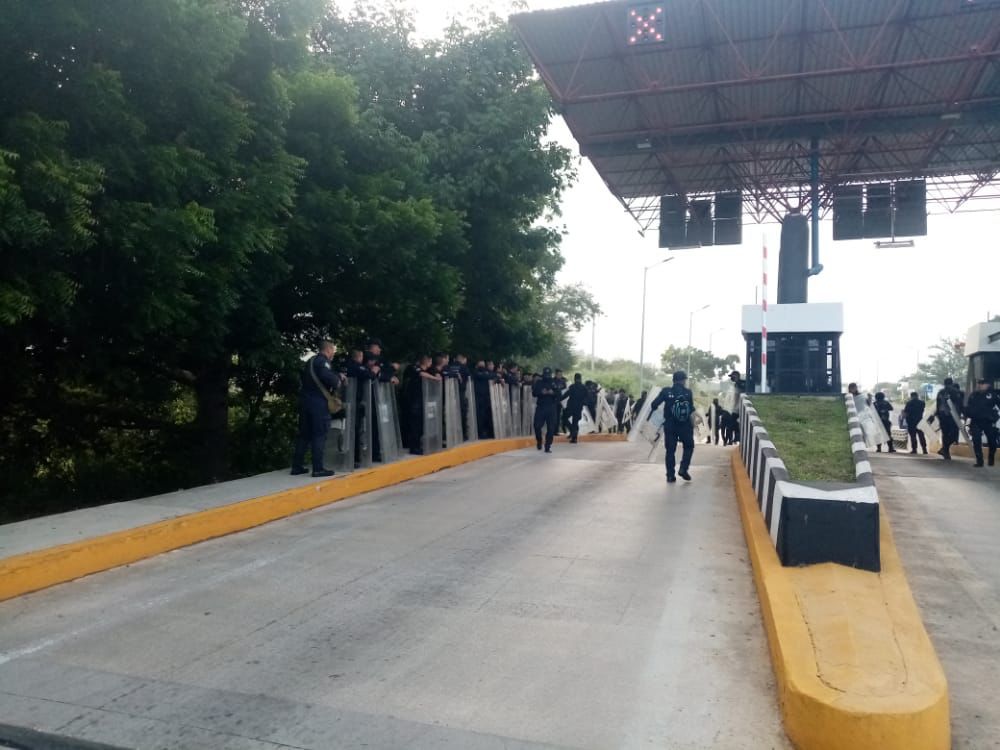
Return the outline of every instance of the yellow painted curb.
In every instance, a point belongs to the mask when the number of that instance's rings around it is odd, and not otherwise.
[[[535,438],[512,438],[471,443],[438,453],[353,473],[347,476],[310,484],[270,495],[242,501],[76,542],[10,557],[0,561],[0,601],[18,596],[204,541],[244,530],[348,498],[387,487],[503,452],[532,446]]]
[[[786,732],[798,750],[948,750],[950,746],[950,721],[947,685],[944,673],[921,619],[896,550],[884,506],[880,507],[881,574],[830,564],[788,569],[780,564],[738,451],[732,452],[732,466],[736,494],[766,628]]]

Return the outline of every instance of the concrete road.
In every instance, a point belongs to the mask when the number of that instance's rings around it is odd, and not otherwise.
[[[0,604],[0,722],[117,746],[147,748],[669,748],[675,750],[788,748],[780,723],[764,634],[724,450],[698,446],[693,484],[665,485],[662,465],[645,463],[646,449],[626,444],[559,445],[551,456],[529,451],[502,455],[276,523]]]
[[[912,588],[950,684],[954,750],[1000,748],[1000,628],[1000,468],[974,468],[970,459],[956,459],[949,463],[936,456],[872,455],[881,500],[888,509],[896,541]]]

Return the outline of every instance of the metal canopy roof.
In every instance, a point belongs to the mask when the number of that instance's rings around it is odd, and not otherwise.
[[[949,210],[957,210],[1000,174],[1000,0],[665,0],[660,4],[616,1],[514,15],[511,20],[578,143],[610,188],[646,230],[658,223],[658,197],[665,194],[695,195],[737,189],[747,191],[758,220],[779,216],[802,205],[810,176],[811,139],[818,139],[825,202],[832,184],[929,177],[928,198],[947,201]],[[626,27],[629,10],[638,6],[662,7],[667,32],[663,43],[629,46]]]

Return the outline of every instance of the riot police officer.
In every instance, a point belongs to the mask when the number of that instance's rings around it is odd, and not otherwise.
[[[983,455],[982,438],[985,433],[987,438],[988,458],[989,466],[995,466],[995,458],[1000,438],[996,425],[997,420],[1000,419],[1000,396],[991,387],[987,380],[982,379],[977,382],[976,390],[970,394],[965,412],[970,421],[969,426],[976,460],[975,466],[980,467],[984,466]]]
[[[554,379],[552,369],[547,367],[543,369],[541,380],[536,380],[532,386],[532,394],[536,400],[536,405],[533,425],[536,439],[537,449],[542,450],[543,445],[542,430],[543,424],[546,428],[544,447],[545,453],[550,453],[556,429],[556,406],[562,397],[562,393]]]
[[[554,380],[561,394],[566,392],[568,385],[567,379],[565,378],[561,369],[556,369],[554,375]],[[556,403],[556,418],[557,434],[561,434],[564,430],[564,426],[562,400]]]
[[[961,419],[963,404],[963,394],[954,383],[953,379],[949,377],[943,381],[943,387],[938,393],[936,399],[936,416],[939,421],[941,428],[942,447],[938,452],[946,460],[951,460],[950,447],[959,441],[959,426],[954,415]]]
[[[893,411],[893,407],[882,391],[875,394],[874,408],[878,415],[881,421],[886,433],[889,438],[888,443],[888,452],[892,453],[896,452],[892,439],[892,428],[890,414]],[[882,450],[882,446],[878,445],[876,451],[880,453]]]
[[[666,453],[665,463],[668,483],[675,483],[677,474],[686,481],[691,481],[689,470],[694,450],[694,429],[691,419],[694,412],[693,392],[686,387],[687,374],[682,370],[674,373],[672,387],[663,388],[651,405],[651,413],[664,404],[664,420],[663,425]],[[683,450],[679,470],[675,475],[676,451],[678,442],[682,444]]]
[[[582,381],[582,377],[580,373],[574,374],[574,382],[569,387],[567,391],[567,403],[566,410],[568,418],[570,442],[577,443],[579,434],[579,425],[586,400],[588,396],[588,392],[587,388]]]
[[[321,344],[319,353],[309,359],[302,371],[299,404],[299,426],[293,455],[291,475],[301,475],[308,471],[303,465],[307,448],[311,451],[312,477],[329,477],[335,474],[322,465],[327,435],[330,425],[330,407],[328,396],[339,388],[342,378],[331,369],[331,361],[336,352],[336,346],[330,340],[324,340]]]
[[[928,454],[926,439],[923,431],[918,427],[923,418],[926,406],[924,401],[917,392],[911,392],[910,399],[905,405],[903,409],[911,444],[911,454],[917,454],[918,439],[924,455]]]

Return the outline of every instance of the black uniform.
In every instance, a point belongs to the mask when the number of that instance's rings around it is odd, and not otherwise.
[[[668,480],[673,481],[675,477],[676,448],[679,441],[683,447],[679,471],[681,475],[687,474],[693,456],[694,446],[694,429],[689,416],[694,413],[693,393],[679,382],[672,386],[662,389],[651,405],[651,411],[655,411],[660,404],[664,404],[664,421],[663,426],[666,451],[665,465]]]
[[[299,423],[292,464],[292,471],[302,472],[306,449],[311,450],[313,472],[324,472],[323,457],[327,435],[330,425],[330,416],[328,402],[312,377],[310,369],[329,392],[335,392],[340,384],[339,376],[332,371],[330,360],[320,352],[307,362],[301,373],[301,387],[299,401]]]
[[[568,387],[567,396],[568,396],[566,409],[568,417],[570,441],[574,443],[578,442],[579,428],[579,424],[581,419],[584,406],[588,396],[588,391],[586,386],[581,383],[575,382]]]
[[[891,403],[885,398],[880,399],[876,398],[873,404],[873,406],[879,417],[889,439],[887,444],[888,446],[888,452],[895,452],[895,448],[892,439],[892,428],[890,414],[893,410]],[[881,452],[881,444],[877,448],[877,452]]]
[[[940,452],[946,459],[950,459],[950,447],[959,441],[959,427],[953,416],[948,404],[949,399],[958,415],[962,417],[962,391],[953,385],[943,387],[936,397],[936,415],[941,425],[942,447]]]
[[[549,453],[556,430],[556,405],[562,397],[562,393],[553,378],[549,376],[536,381],[532,387],[532,394],[536,400],[536,405],[533,425],[536,439],[537,446],[540,450],[542,446],[542,426],[546,427],[545,442],[545,451]]]
[[[493,437],[493,419],[492,415],[490,387],[496,378],[496,374],[485,367],[477,367],[472,375],[476,402],[479,439],[489,439]]]
[[[566,429],[564,421],[562,401],[560,400],[556,405],[556,416],[557,434],[563,433]],[[565,394],[569,383],[565,377],[560,376],[553,379],[557,387],[561,393]]]
[[[419,366],[414,364],[406,368],[404,380],[404,401],[407,418],[407,447],[412,454],[419,455],[423,453],[422,439],[424,431],[423,390],[421,373],[425,372]]]
[[[1000,416],[1000,394],[991,389],[986,391],[975,391],[970,395],[966,409],[966,414],[970,420],[970,430],[977,466],[983,466],[983,457],[982,438],[985,433],[987,438],[988,462],[991,467],[994,463],[1000,437],[995,423]]]
[[[905,405],[903,410],[911,443],[911,453],[916,454],[917,450],[918,440],[923,453],[927,454],[927,448],[926,439],[923,431],[918,428],[918,426],[922,420],[925,410],[925,403],[922,398],[911,398]]]

